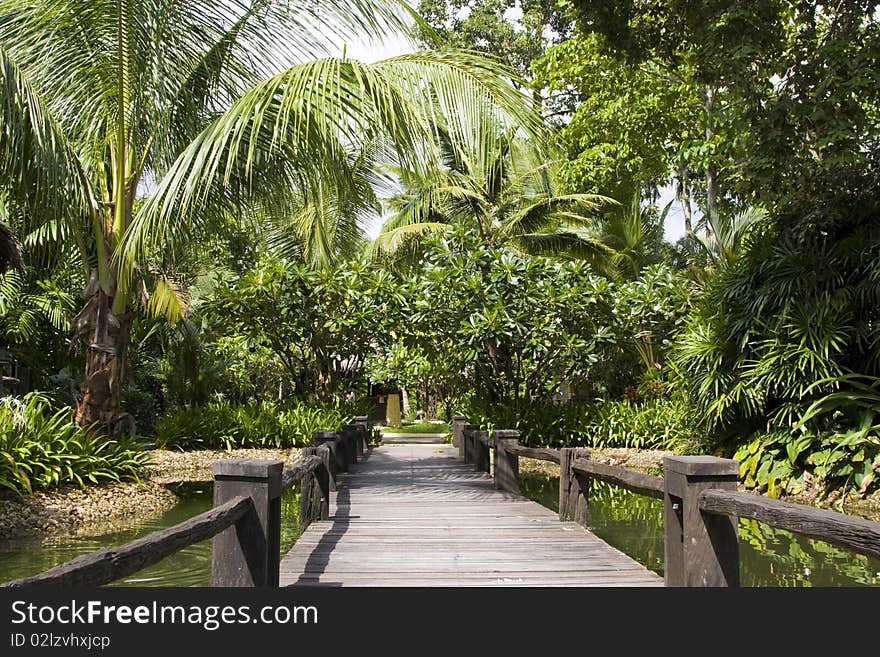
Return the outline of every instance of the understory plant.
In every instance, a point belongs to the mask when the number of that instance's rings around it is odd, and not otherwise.
[[[467,415],[469,421],[489,429],[517,429],[521,434],[520,443],[536,447],[584,446],[601,449],[608,448],[683,450],[695,442],[695,428],[684,402],[676,398],[660,398],[636,402],[626,400],[607,400],[558,402],[537,400],[521,404],[518,408],[501,404],[471,403]]]
[[[852,490],[863,496],[877,488],[880,477],[880,378],[854,374],[817,381],[816,386],[833,386],[839,389],[816,400],[796,423],[794,430],[774,432],[760,435],[738,449],[733,457],[741,462],[741,475],[746,486],[765,490],[773,498],[788,493],[816,494],[822,500],[833,491],[840,490],[845,494]]]
[[[0,397],[0,490],[6,490],[21,494],[50,489],[69,484],[83,487],[88,484],[129,480],[137,480],[139,471],[148,458],[131,438],[110,439],[100,434],[95,427],[80,427],[73,420],[70,408],[53,409],[47,397],[39,393],[30,393],[21,398],[11,397]]]
[[[335,430],[352,419],[354,414],[345,408],[337,408],[327,405],[296,403],[281,404],[263,403],[243,405],[232,404],[224,400],[217,400],[206,405],[178,410],[164,417],[156,423],[156,442],[160,448],[196,449],[281,448],[301,447],[311,444],[313,433],[320,430]]]

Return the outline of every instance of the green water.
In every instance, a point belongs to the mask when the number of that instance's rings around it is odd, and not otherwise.
[[[752,587],[880,586],[880,559],[871,559],[820,541],[805,538],[749,520],[739,520],[741,585]],[[164,515],[133,530],[110,533],[94,537],[58,537],[40,542],[0,541],[0,582],[38,573],[82,554],[128,542],[153,531],[174,525],[210,508],[211,490],[209,485],[177,491],[181,502]],[[657,573],[663,573],[663,502],[595,481],[590,499],[590,527],[595,534]],[[203,541],[125,579],[115,582],[112,586],[210,586],[211,541]],[[543,475],[524,474],[521,479],[524,494],[555,510],[558,503],[558,479]],[[298,492],[292,490],[284,496],[282,507],[282,554],[291,548],[298,535]]]
[[[880,560],[863,556],[824,542],[807,538],[751,520],[739,519],[741,585],[747,587],[835,587],[880,586]],[[597,536],[659,574],[663,574],[664,547],[663,504],[661,500],[643,496],[603,482],[594,481],[590,494],[589,527]],[[521,478],[524,495],[554,510],[558,510],[558,478],[525,473]]]
[[[133,529],[86,537],[58,536],[38,541],[0,541],[0,581],[7,581],[35,574],[84,554],[100,549],[124,544],[154,531],[172,526],[210,509],[212,505],[212,489],[210,483],[202,486],[190,486],[175,490],[181,500],[176,506],[164,514]],[[206,540],[184,549],[165,559],[126,578],[114,582],[109,586],[171,586],[188,587],[211,586],[211,540]],[[299,534],[298,513],[299,497],[296,489],[291,489],[282,499],[282,530],[281,543],[282,553],[290,549]]]

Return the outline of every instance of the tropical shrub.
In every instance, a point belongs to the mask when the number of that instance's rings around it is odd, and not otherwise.
[[[0,398],[0,490],[5,489],[20,494],[49,489],[68,484],[84,487],[88,483],[96,483],[137,479],[139,470],[148,458],[131,438],[110,439],[100,434],[95,427],[80,427],[74,422],[69,407],[54,411],[46,397],[38,393],[31,393],[22,398],[8,397]]]
[[[156,442],[160,448],[197,449],[277,448],[303,447],[311,444],[313,433],[319,430],[334,430],[353,419],[354,413],[327,405],[291,403],[285,405],[266,403],[235,405],[222,399],[202,406],[178,410],[160,419],[156,424]]]
[[[389,271],[354,262],[316,270],[297,262],[267,256],[242,276],[218,286],[206,307],[206,315],[216,323],[216,330],[225,332],[263,354],[267,363],[271,355],[273,370],[284,373],[293,395],[302,400],[316,397],[322,399],[357,385],[362,378],[367,356],[374,352],[376,340],[388,332],[388,322],[398,322],[397,299],[399,285]],[[235,360],[235,346],[226,342],[224,352]]]
[[[535,401],[523,404],[517,409],[503,405],[471,403],[466,414],[469,421],[489,429],[511,428],[520,431],[522,444],[537,447],[581,446],[599,448],[656,449],[686,451],[697,441],[697,430],[684,402],[678,398],[659,398],[637,402],[627,400],[583,402],[574,401],[568,402]]]
[[[880,477],[880,378],[860,375],[847,375],[817,382],[816,386],[835,385],[842,389],[817,399],[798,421],[795,430],[760,435],[737,450],[735,456],[741,463],[741,475],[746,486],[762,489],[775,498],[784,493],[816,493],[821,499],[837,488],[845,492],[852,489],[863,495],[877,488]]]
[[[764,491],[771,497],[779,497],[786,493],[798,493],[815,494],[821,500],[834,490],[850,491],[854,490],[863,495],[877,488],[877,482],[880,477],[880,429],[874,426],[845,431],[814,433],[809,431],[800,435],[790,432],[778,432],[760,435],[739,448],[733,457],[740,461],[740,475],[746,486]]]
[[[778,236],[770,229],[752,236],[742,256],[716,273],[677,340],[673,361],[680,374],[678,383],[711,430],[735,431],[740,438],[756,432],[786,432],[816,399],[838,390],[835,380],[850,371],[875,376],[880,372],[880,353],[876,348],[880,334],[880,225],[866,225],[836,239]]]

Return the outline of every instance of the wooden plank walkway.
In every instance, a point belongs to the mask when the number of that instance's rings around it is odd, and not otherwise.
[[[662,578],[573,522],[560,522],[556,513],[520,496],[496,490],[490,477],[457,459],[457,449],[444,444],[392,444],[373,449],[366,459],[350,467],[350,472],[339,477],[338,492],[332,495],[330,520],[314,522],[281,561],[280,586],[663,586]]]

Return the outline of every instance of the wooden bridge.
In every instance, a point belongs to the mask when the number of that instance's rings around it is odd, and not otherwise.
[[[453,422],[453,446],[424,444],[371,446],[366,417],[335,431],[316,432],[314,447],[305,448],[302,461],[285,471],[281,461],[229,460],[214,463],[214,508],[173,527],[153,533],[124,545],[92,552],[33,576],[9,582],[2,586],[99,586],[130,575],[196,542],[213,538],[212,581],[214,586],[652,586],[739,586],[738,517],[745,517],[832,543],[869,556],[880,557],[880,523],[831,511],[775,500],[737,491],[738,462],[707,456],[666,457],[663,478],[593,462],[584,448],[538,449],[519,445],[517,431],[497,430],[491,434],[457,416]],[[594,478],[664,500],[665,552],[663,579],[587,531],[590,486]],[[559,515],[519,495],[519,458],[541,459],[559,464]],[[286,557],[280,554],[281,495],[295,485],[299,487],[301,536]]]
[[[280,563],[280,585],[374,586],[662,586],[663,578],[606,544],[574,521],[560,522],[556,513],[519,495],[497,489],[491,476],[462,461],[453,445],[423,444],[391,444],[378,448],[340,477],[337,491],[330,496],[330,518],[312,523]]]

